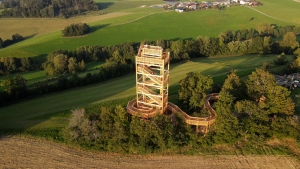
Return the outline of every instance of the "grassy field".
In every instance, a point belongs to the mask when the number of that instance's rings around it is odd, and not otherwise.
[[[121,104],[126,105],[128,100],[134,98],[135,92],[135,74],[130,75],[110,80],[103,83],[77,88],[75,88],[65,91],[50,94],[27,100],[8,106],[0,108],[0,129],[3,131],[14,131],[25,130],[29,132],[49,130],[56,130],[66,124],[70,110],[83,107],[89,107],[94,110],[98,110],[99,104],[109,104],[107,105]],[[192,60],[188,62],[180,63],[171,65],[170,78],[170,95],[176,95],[179,80],[185,77],[186,73],[192,71],[197,71],[207,75],[209,75],[219,82],[223,82],[229,70],[233,69],[242,74],[249,73],[257,67],[261,66],[263,61],[268,61],[271,63],[275,56],[274,55],[266,56],[246,55],[248,56],[238,56],[214,58],[204,58]],[[171,101],[176,101],[176,96],[171,96]]]
[[[295,0],[284,0],[286,1],[278,0],[263,0],[259,2],[263,2],[263,5],[256,9],[268,15],[272,16],[276,18],[290,22],[290,24],[300,24],[300,16],[299,14],[300,4],[299,0],[297,3]]]
[[[5,40],[11,38],[12,34],[18,33],[26,37],[35,37],[43,35],[63,29],[64,27],[74,23],[82,22],[87,23],[91,23],[107,19],[111,20],[113,18],[131,14],[127,12],[121,12],[124,10],[128,10],[132,8],[136,8],[142,5],[149,5],[156,4],[157,1],[123,1],[107,2],[100,0],[96,0],[99,7],[100,13],[104,11],[105,15],[99,15],[99,11],[94,11],[86,13],[86,14],[66,19],[58,18],[0,18],[0,25],[5,25],[0,27],[0,37]]]
[[[43,35],[63,29],[64,27],[74,23],[82,22],[87,23],[91,23],[106,20],[105,23],[110,22],[114,23],[112,18],[116,18],[121,16],[133,14],[130,9],[138,8],[143,5],[148,5],[157,4],[158,2],[153,0],[149,1],[125,1],[105,2],[100,0],[97,1],[100,11],[94,11],[86,13],[86,14],[66,19],[58,18],[0,18],[0,25],[5,25],[0,27],[0,37],[5,40],[11,38],[12,34],[18,33],[28,38],[33,37],[37,37]],[[148,8],[141,11],[136,11],[135,13],[149,13],[162,12],[160,11],[154,10],[150,8]],[[100,15],[101,11],[105,13],[105,15]]]
[[[13,25],[9,27],[0,26],[0,37],[13,34],[17,32],[23,35],[32,37],[22,42],[1,50],[0,57],[11,56],[23,57],[28,56],[32,57],[36,56],[45,57],[48,53],[58,49],[74,49],[79,46],[90,45],[98,45],[105,46],[134,41],[137,42],[147,39],[151,40],[162,39],[195,38],[199,36],[210,36],[217,37],[222,31],[229,30],[235,30],[247,28],[255,28],[262,23],[274,23],[278,25],[290,25],[300,14],[300,10],[293,12],[294,18],[287,17],[286,21],[279,20],[271,18],[249,8],[241,6],[239,7],[230,7],[223,11],[209,10],[197,11],[179,14],[173,11],[165,12],[161,9],[151,8],[147,7],[141,8],[141,4],[154,4],[160,1],[116,1],[107,6],[107,10],[111,9],[110,13],[104,15],[92,14],[66,19],[0,19],[0,25]],[[91,25],[93,30],[90,34],[84,37],[76,38],[61,38],[61,31],[65,26],[75,22],[85,22]],[[267,7],[262,6],[254,8],[262,11],[271,7],[275,11],[285,9],[284,4],[280,7],[270,2]],[[292,1],[286,4],[288,9],[290,3],[297,3]],[[254,21],[249,21],[250,17],[254,17]],[[292,9],[298,9],[296,4]],[[293,25],[299,26],[300,24],[294,23]],[[282,15],[290,15],[283,12]],[[98,1],[101,4],[106,2]],[[23,33],[19,31],[29,31]],[[270,1],[265,0],[267,4]],[[280,12],[272,12],[275,14]]]

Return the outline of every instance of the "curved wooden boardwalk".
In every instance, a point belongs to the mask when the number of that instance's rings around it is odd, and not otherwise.
[[[217,93],[211,93],[213,94],[208,94],[205,98],[204,107],[208,110],[210,115],[206,117],[194,117],[189,115],[185,112],[181,110],[178,106],[168,101],[168,105],[167,110],[171,111],[173,113],[171,114],[177,113],[181,114],[184,118],[185,122],[190,125],[194,125],[198,127],[206,127],[206,133],[210,125],[214,124],[216,116],[215,110],[211,107],[210,102],[210,101],[219,99],[219,94]],[[159,111],[154,108],[150,109],[140,109],[136,108],[136,100],[132,100],[128,102],[127,107],[127,112],[135,116],[137,116],[143,118],[150,118],[154,117],[157,113]]]

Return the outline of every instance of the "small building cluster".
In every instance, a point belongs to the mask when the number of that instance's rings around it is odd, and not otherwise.
[[[300,76],[298,73],[293,73],[293,74],[281,76],[279,75],[275,75],[275,79],[277,84],[278,85],[286,87],[290,88],[289,89],[300,87],[300,82],[299,84]]]
[[[257,1],[249,0],[232,0],[232,2],[238,3],[242,5],[256,6],[261,5],[261,3]]]
[[[207,1],[200,2],[194,1],[196,2],[185,2],[167,1],[168,2],[164,5],[164,9],[173,10],[174,10],[177,12],[182,12],[196,10],[201,10],[209,8],[213,8],[217,6],[217,7],[221,6],[228,7],[235,3],[235,4],[244,5],[256,6],[261,5],[261,3],[256,1],[250,0],[215,0],[213,3],[212,1],[206,2]]]

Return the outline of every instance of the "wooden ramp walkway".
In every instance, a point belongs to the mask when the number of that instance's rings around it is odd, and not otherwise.
[[[186,123],[190,125],[194,125],[198,128],[200,127],[205,129],[204,133],[207,133],[209,128],[212,124],[214,124],[216,116],[215,110],[211,107],[210,101],[217,100],[218,100],[220,94],[216,93],[211,93],[213,94],[209,94],[205,97],[204,108],[208,109],[209,113],[209,116],[205,117],[194,117],[189,115],[185,112],[181,110],[178,106],[170,102],[168,102],[167,110],[171,112],[172,112],[172,114],[178,113],[182,115]],[[137,116],[143,118],[151,118],[155,116],[159,111],[155,108],[141,109],[136,108],[136,100],[131,100],[127,105],[127,112],[135,116]]]

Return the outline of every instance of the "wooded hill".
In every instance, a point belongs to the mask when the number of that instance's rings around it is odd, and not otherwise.
[[[0,5],[0,9],[4,9],[0,15],[2,17],[16,17],[20,18],[35,17],[40,18],[63,17],[67,18],[68,17],[80,14],[83,12],[93,10],[98,10],[98,7],[96,3],[92,0],[3,0],[3,1]]]

